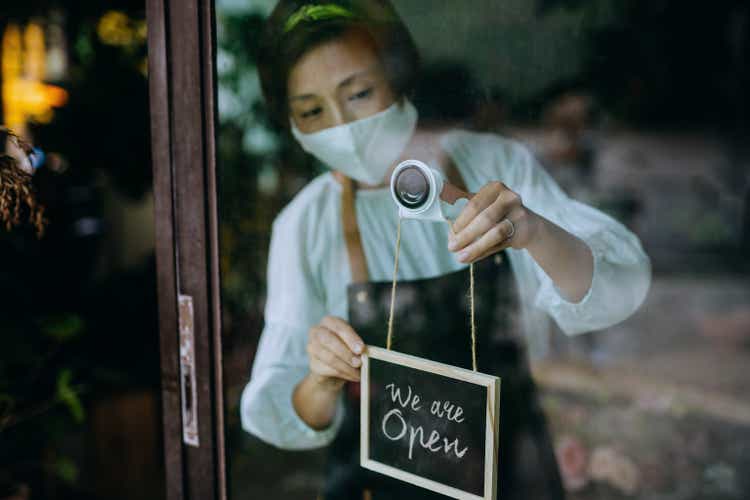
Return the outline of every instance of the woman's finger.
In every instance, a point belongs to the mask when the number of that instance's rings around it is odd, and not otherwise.
[[[358,367],[361,363],[359,356],[351,351],[348,346],[344,343],[336,333],[324,327],[320,326],[313,329],[311,333],[312,338],[309,347],[315,352],[320,349],[324,349],[330,352],[349,365]]]
[[[498,182],[492,182],[483,187],[478,193],[471,197],[467,204],[456,219],[452,226],[455,234],[459,233],[480,213],[495,200],[503,184]]]
[[[509,237],[515,230],[514,225],[507,219],[503,219],[501,222],[496,224],[486,232],[483,236],[463,250],[459,256],[460,261],[466,263],[474,262],[487,254],[496,247],[504,245],[510,245]]]
[[[470,199],[474,194],[467,192],[448,182],[445,182],[443,189],[440,194],[440,199],[452,205],[458,200],[463,198]]]
[[[336,333],[354,354],[361,354],[364,350],[364,343],[361,338],[347,322],[340,318],[333,316],[325,316],[321,322],[322,325]]]
[[[510,243],[511,242],[507,241],[495,246],[491,248],[475,259],[474,262],[477,262],[482,260],[485,258],[495,254],[510,247]]]
[[[310,372],[319,376],[326,377],[335,378],[339,378],[337,370],[330,366],[326,363],[322,361],[318,358],[310,354],[309,359],[309,366]]]
[[[321,347],[310,355],[311,363],[311,370],[315,369],[319,370],[318,373],[353,381],[359,381],[359,371],[343,361],[330,351]]]
[[[450,240],[449,249],[454,252],[460,251],[486,233],[501,220],[506,216],[508,212],[512,209],[514,198],[511,191],[507,190],[500,192],[494,201],[481,212],[461,231],[451,236]]]
[[[355,368],[350,364],[340,359],[337,355],[326,349],[321,347],[312,355],[318,360],[325,364],[334,370],[341,378],[345,378],[349,380],[358,380],[359,376],[359,372],[358,368]]]
[[[318,376],[330,379],[339,380],[345,381],[348,380],[343,374],[339,373],[336,369],[324,362],[313,356],[310,356],[310,372]]]

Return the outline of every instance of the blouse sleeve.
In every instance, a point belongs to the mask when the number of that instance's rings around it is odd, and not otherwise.
[[[558,225],[585,242],[592,252],[594,269],[590,288],[582,300],[576,303],[570,302],[563,297],[552,280],[534,260],[527,251],[523,251],[523,258],[530,260],[529,267],[533,269],[538,285],[534,298],[534,305],[547,312],[567,335],[603,329],[624,320],[636,311],[644,300],[650,286],[651,276],[650,261],[636,236],[613,218],[594,208],[569,198],[526,148],[514,142],[512,160],[514,173],[511,177],[514,185],[508,186],[518,193],[527,207]]]
[[[324,300],[315,286],[305,242],[305,224],[295,224],[292,218],[280,216],[273,226],[267,271],[268,277],[267,301],[265,308],[265,324],[256,354],[250,380],[242,393],[240,409],[242,426],[248,432],[268,443],[283,449],[310,449],[324,446],[331,442],[339,429],[343,416],[343,402],[339,400],[333,422],[327,429],[317,431],[308,426],[298,415],[292,404],[293,390],[308,372],[309,367],[306,349],[307,330],[325,315]]]

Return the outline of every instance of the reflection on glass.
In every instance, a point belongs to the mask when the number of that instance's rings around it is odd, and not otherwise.
[[[219,138],[221,249],[229,478],[231,497],[332,498],[419,498],[424,491],[367,474],[357,468],[357,383],[357,364],[335,367],[325,354],[356,354],[356,339],[379,346],[385,343],[397,227],[396,208],[386,186],[389,172],[401,158],[417,158],[444,172],[451,185],[496,202],[488,214],[498,236],[514,233],[507,251],[495,240],[468,257],[484,257],[475,265],[479,370],[503,376],[501,457],[500,498],[560,498],[563,487],[569,498],[745,498],[750,487],[741,472],[750,462],[747,438],[750,434],[750,404],[746,396],[750,294],[743,255],[748,243],[747,155],[735,138],[748,126],[740,82],[748,80],[748,68],[733,56],[748,48],[747,7],[704,15],[676,2],[649,8],[648,2],[476,1],[394,1],[393,13],[383,1],[322,2],[218,1]],[[466,263],[448,249],[449,226],[437,222],[404,221],[393,339],[396,350],[470,368]],[[699,51],[683,20],[718,36]],[[489,229],[477,222],[477,233],[458,235],[458,248]],[[260,47],[264,39],[286,47],[286,53]],[[717,73],[732,75],[724,86],[710,78]],[[355,225],[342,212],[356,210]],[[419,68],[409,35],[422,59]],[[310,333],[314,360],[306,351]],[[457,220],[460,231],[472,218]],[[328,168],[354,179],[351,184]]]

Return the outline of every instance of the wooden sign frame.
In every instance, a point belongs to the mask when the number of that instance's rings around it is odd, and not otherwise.
[[[421,358],[368,345],[362,357],[360,392],[361,425],[360,440],[360,466],[457,499],[476,500],[495,500],[497,488],[497,452],[499,440],[499,420],[500,378]],[[485,454],[484,495],[480,496],[388,465],[372,459],[369,455],[370,428],[369,424],[370,416],[370,358],[486,387],[487,392],[485,444]]]

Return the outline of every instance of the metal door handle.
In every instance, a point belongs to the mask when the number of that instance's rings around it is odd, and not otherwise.
[[[183,441],[187,444],[199,448],[196,376],[194,342],[194,324],[193,301],[191,296],[179,295],[178,299],[179,311],[180,357],[181,410],[182,416]]]

